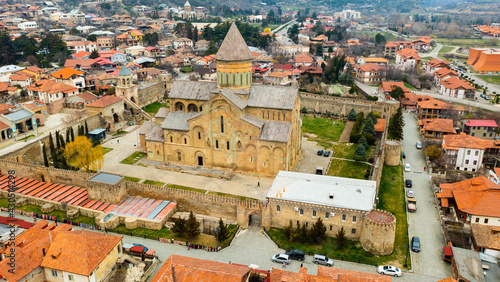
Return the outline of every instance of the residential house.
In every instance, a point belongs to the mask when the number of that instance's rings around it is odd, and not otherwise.
[[[328,55],[330,55],[330,53],[334,53],[338,47],[338,44],[334,41],[326,41],[322,43],[323,50],[323,54]]]
[[[56,79],[57,82],[65,83],[65,84],[73,86],[78,88],[80,91],[85,88],[85,72],[77,70],[73,68],[72,68],[67,67],[62,69],[51,74],[50,76]]]
[[[125,109],[124,98],[122,97],[111,96],[107,95],[90,103],[86,104],[86,109],[88,114],[97,113],[101,114],[101,115],[108,124],[110,130],[113,131],[115,130],[115,125],[123,120],[123,114]]]
[[[449,119],[433,118],[431,119],[423,119],[418,121],[419,126],[421,133],[425,139],[431,139],[439,141],[443,141],[443,136],[449,134],[457,134],[453,126],[453,120]]]
[[[313,59],[311,55],[307,53],[302,53],[304,54],[295,57],[295,62],[296,66],[298,65],[309,66],[313,64]]]
[[[437,70],[432,74],[433,76],[434,81],[437,86],[440,86],[441,81],[447,79],[451,77],[458,77],[459,74],[455,71],[450,69],[444,68],[442,68]]]
[[[19,67],[15,65],[8,65],[0,67],[0,76],[9,75],[21,70],[26,69],[23,67]]]
[[[363,65],[371,63],[378,65],[387,67],[389,61],[387,59],[383,58],[371,57],[367,58],[361,57],[362,58],[358,59],[358,65]]]
[[[496,133],[498,126],[495,120],[477,119],[464,119],[460,121],[460,125],[463,132],[469,135],[479,137],[485,139],[495,140],[497,135]]]
[[[482,253],[480,256],[485,256],[492,257],[494,262],[500,259],[500,234],[498,226],[485,225],[477,223],[471,223],[472,237],[473,245],[475,250]],[[492,282],[496,279],[491,279]],[[490,281],[489,279],[485,281]],[[498,278],[498,276],[495,277]]]
[[[69,49],[74,53],[78,53],[84,51],[82,52],[87,52],[91,53],[92,51],[97,50],[97,45],[95,42],[89,41],[71,41],[66,43]]]
[[[12,110],[16,108],[14,105],[4,104],[0,104],[0,115],[3,114],[7,114],[11,112]]]
[[[136,59],[142,56],[143,56],[145,48],[146,47],[138,46],[132,46],[130,47],[125,49],[125,52],[127,56],[127,58],[134,59]]]
[[[98,50],[103,50],[110,49],[114,47],[114,40],[112,37],[104,36],[98,36],[96,40]]]
[[[24,31],[27,30],[34,30],[38,29],[38,25],[37,22],[33,21],[25,21],[27,22],[22,22],[17,25],[20,29]]]
[[[396,52],[396,64],[401,66],[405,69],[407,70],[414,69],[420,64],[421,59],[419,55],[418,54],[418,50],[406,48]]]
[[[30,75],[17,72],[18,73],[12,74],[10,75],[9,80],[12,85],[18,85],[24,88],[32,84],[32,79]]]
[[[77,53],[73,53],[72,55],[73,59],[89,59],[91,53],[83,51],[81,51]]]
[[[429,61],[425,64],[425,72],[431,74],[432,74],[436,71],[444,68],[445,69],[449,69],[450,67],[450,63],[447,61],[436,58]]]
[[[28,87],[27,88],[29,96],[39,100],[43,103],[47,104],[55,102],[70,96],[75,95],[79,93],[79,89],[73,86],[53,80],[42,79]],[[51,110],[49,108],[49,113]]]
[[[288,71],[286,72],[275,71],[267,75],[265,83],[271,85],[282,85],[280,86],[290,85],[291,81],[289,81],[289,72],[291,76],[291,72]]]
[[[482,254],[476,251],[472,250],[455,247],[450,247],[453,254],[451,263],[453,275],[456,281],[465,282],[470,282],[497,281],[500,276],[500,267],[495,257]]]
[[[421,101],[417,101],[417,111],[419,119],[444,118],[448,118],[453,115],[459,116],[465,114],[465,108],[462,106],[454,106],[450,103],[448,103],[432,98],[430,99],[425,99]]]
[[[94,101],[97,100],[97,96],[89,92],[83,92],[83,93],[66,98],[65,107],[75,109],[84,109],[85,105]]]
[[[428,101],[433,100],[435,99],[427,95],[417,95],[412,92],[407,92],[409,93],[405,93],[405,98],[400,99],[401,105],[407,109],[414,110],[417,112],[417,103],[423,101]]]
[[[216,71],[212,68],[205,67],[198,65],[194,67],[193,74],[196,74],[200,79],[205,80],[215,81],[217,79],[217,75]]]
[[[412,93],[404,84],[404,82],[398,82],[388,81],[386,82],[384,81],[380,83],[378,90],[379,93],[384,94],[385,97],[390,97],[390,93],[395,89],[398,87],[400,87],[403,91],[405,95],[405,97],[411,93]]]
[[[314,43],[323,43],[327,41],[328,41],[328,37],[322,34],[319,35],[311,39],[311,42]]]
[[[173,48],[177,50],[178,49],[182,47],[186,47],[187,46],[192,48],[193,46],[193,42],[191,39],[187,38],[175,38],[173,42]]]
[[[457,77],[453,76],[446,79],[441,80],[440,84],[439,93],[444,96],[452,97],[460,99],[474,99],[475,93],[476,88],[466,81]]]
[[[165,57],[165,52],[164,52],[159,48],[157,47],[147,46],[144,51],[144,55],[147,57],[156,59],[160,59],[163,57]]]
[[[367,84],[374,84],[378,85],[379,84],[386,79],[386,68],[382,66],[374,64],[375,63],[370,63],[360,66],[356,67],[356,78],[357,80]]]
[[[414,44],[412,42],[408,41],[392,41],[386,43],[384,51],[384,56],[389,57],[395,57],[397,52],[403,49],[408,49],[406,48],[412,49],[414,48]]]
[[[22,70],[23,72],[31,74],[34,74],[34,78],[33,75],[31,78],[33,83],[41,79],[46,75],[46,71],[44,69],[36,67],[37,66],[30,66],[23,70]]]
[[[88,71],[100,69],[101,68],[99,64],[97,63],[95,59],[66,59],[64,67],[67,68],[71,68]]]
[[[195,65],[203,66],[208,68],[212,68],[215,67],[215,54],[210,55],[206,56],[205,56],[199,59],[195,62]]]
[[[448,166],[458,170],[471,171],[477,171],[482,167],[484,154],[487,149],[493,149],[500,148],[500,141],[483,139],[465,134],[464,132],[460,134],[448,135],[444,135],[442,145],[443,151],[443,155]]]
[[[197,41],[195,46],[197,47],[195,48],[202,49],[207,49],[210,43],[209,41],[202,39]]]
[[[430,36],[421,36],[417,39],[412,41],[414,48],[420,52],[429,52],[431,49],[431,42],[432,40]]]
[[[1,131],[2,139],[7,139],[18,136],[23,133],[36,129],[38,124],[35,117],[35,113],[29,109],[24,107],[21,107],[9,113],[0,116],[1,125],[5,124],[7,127],[3,126]]]
[[[104,58],[109,60],[112,64],[121,64],[126,62],[127,61],[127,57],[125,53],[112,49],[113,50],[105,51],[100,51],[99,54],[100,58]]]

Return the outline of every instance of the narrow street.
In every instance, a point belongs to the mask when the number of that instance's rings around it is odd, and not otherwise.
[[[424,168],[426,166],[424,156],[423,150],[416,149],[416,142],[420,140],[419,132],[416,118],[409,114],[404,114],[405,125],[404,130],[403,150],[406,154],[406,158],[402,160],[404,165],[407,163],[411,165],[411,172],[405,172],[405,179],[411,179],[413,183],[412,191],[413,189],[417,203],[417,212],[408,214],[409,236],[409,240],[413,236],[419,236],[421,243],[421,251],[417,253],[411,251],[412,263],[412,268],[416,274],[426,274],[431,275],[437,279],[441,279],[452,276],[451,266],[442,260],[442,249],[444,245],[444,239],[441,230],[440,222],[438,218],[438,210],[431,184],[431,177]]]

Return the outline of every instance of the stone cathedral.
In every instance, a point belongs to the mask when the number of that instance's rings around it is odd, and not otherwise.
[[[253,56],[234,22],[233,22],[216,56],[217,66],[217,81],[175,81],[169,95],[170,109],[161,123],[147,122],[140,129],[141,148],[147,153],[147,159],[165,163],[244,172],[262,175],[275,175],[281,170],[290,170],[295,166],[301,151],[301,133],[300,101],[298,89],[293,87],[270,86],[257,84],[252,84],[252,64]]]

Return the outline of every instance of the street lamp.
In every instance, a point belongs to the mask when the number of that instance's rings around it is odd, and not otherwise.
[[[405,267],[409,266],[407,265],[407,261],[409,253],[409,245],[407,244],[403,245],[407,248],[407,251],[405,260],[404,267]]]

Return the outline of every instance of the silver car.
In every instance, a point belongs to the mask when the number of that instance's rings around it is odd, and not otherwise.
[[[272,256],[272,260],[273,262],[282,263],[290,264],[291,260],[289,256],[290,255],[282,254],[276,254]]]
[[[393,266],[387,265],[381,265],[383,266],[378,266],[377,271],[378,273],[393,276],[398,277],[402,275],[401,269],[398,268]]]
[[[313,263],[319,264],[327,266],[333,266],[333,260],[325,256],[316,254],[313,257]]]

